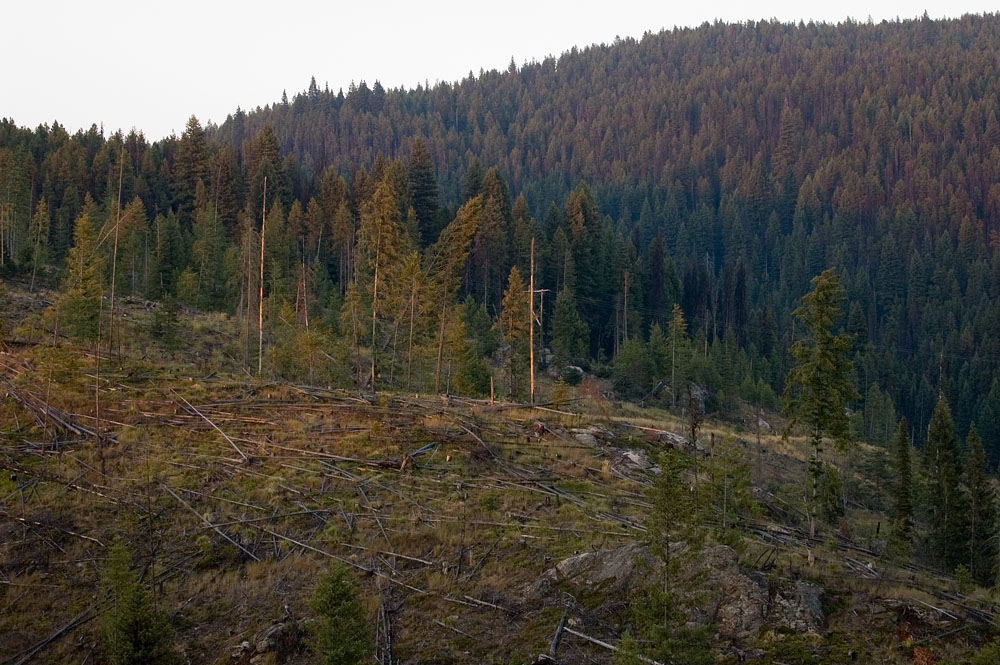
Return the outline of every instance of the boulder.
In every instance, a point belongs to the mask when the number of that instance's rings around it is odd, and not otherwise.
[[[769,624],[790,630],[799,634],[806,633],[821,634],[825,627],[825,616],[822,605],[823,592],[821,588],[807,581],[799,580],[793,584],[779,588],[771,603],[767,618]]]
[[[592,446],[597,446],[602,441],[607,441],[613,438],[612,433],[595,426],[585,428],[575,428],[569,430],[577,441],[585,445]]]
[[[702,620],[714,623],[715,632],[720,639],[740,642],[752,640],[757,636],[766,619],[768,596],[766,585],[755,575],[744,572],[739,566],[737,553],[729,546],[719,546],[707,550],[700,556],[692,571],[696,577],[704,577],[701,586],[707,594],[701,610]]]
[[[286,621],[275,623],[260,632],[250,641],[243,641],[239,647],[231,654],[231,662],[235,665],[254,665],[265,662],[282,663],[301,649],[301,635],[299,627],[294,619],[288,617]]]
[[[610,463],[613,468],[620,473],[624,474],[635,473],[659,473],[659,468],[652,460],[650,456],[646,451],[639,449],[620,449],[611,451],[610,459]]]
[[[565,581],[577,588],[593,591],[598,589],[612,593],[624,591],[631,585],[639,567],[652,564],[647,545],[634,543],[622,547],[578,554],[563,560],[554,567],[545,571],[525,592],[526,599],[538,599],[548,595],[557,583]]]
[[[766,579],[759,573],[742,569],[739,565],[737,552],[727,546],[717,546],[693,553],[680,572],[680,586],[686,588],[696,602],[689,619],[694,625],[710,625],[719,639],[735,645],[750,645],[766,625],[799,633],[822,634],[825,626],[821,588],[806,581],[785,582],[770,594]],[[554,593],[557,584],[564,583],[579,591],[601,591],[611,599],[624,593],[655,565],[647,545],[636,543],[616,548],[578,554],[563,560],[544,572],[524,593],[525,600],[539,600]],[[684,543],[670,543],[671,556],[680,556],[688,549]]]

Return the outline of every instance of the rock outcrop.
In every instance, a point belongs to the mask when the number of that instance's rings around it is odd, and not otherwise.
[[[589,591],[600,590],[610,593],[621,592],[632,586],[640,566],[653,564],[646,545],[639,544],[631,544],[618,548],[582,553],[565,559],[543,573],[525,592],[525,598],[534,600],[543,598],[549,594],[558,583],[564,581],[577,588]]]
[[[771,589],[762,574],[739,567],[737,552],[727,546],[718,546],[690,554],[679,574],[681,585],[693,600],[692,623],[711,626],[717,638],[730,643],[751,644],[765,627],[788,630],[798,634],[823,632],[825,625],[821,588],[806,581],[784,581]],[[630,544],[618,548],[578,554],[563,560],[544,572],[525,592],[525,599],[537,601],[551,596],[557,585],[564,584],[577,591],[600,591],[618,597],[639,583],[639,577],[649,572],[655,564],[647,546],[642,544]],[[678,555],[687,550],[683,543],[671,543],[671,552]]]
[[[251,640],[243,641],[231,655],[231,665],[269,665],[282,663],[301,649],[301,631],[296,621],[290,617],[286,617],[286,621],[273,624],[260,632]]]

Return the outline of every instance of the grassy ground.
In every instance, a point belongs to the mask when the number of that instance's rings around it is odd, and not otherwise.
[[[165,348],[148,333],[153,313],[140,303],[124,306],[123,354],[103,352],[99,376],[96,350],[36,329],[41,300],[12,289],[7,314],[9,347],[0,357],[0,429],[0,663],[26,662],[99,662],[98,627],[107,604],[100,575],[110,543],[121,538],[169,616],[189,663],[232,663],[232,651],[287,614],[308,621],[308,602],[318,574],[335,559],[352,567],[373,617],[382,605],[390,611],[395,659],[404,663],[525,663],[547,650],[565,599],[525,599],[523,592],[546,569],[567,556],[645,540],[653,475],[614,463],[621,448],[656,453],[660,431],[683,432],[683,425],[672,414],[596,401],[584,390],[559,409],[512,408],[467,400],[382,393],[376,396],[248,378],[239,365],[232,322],[218,315],[184,315],[179,348]],[[844,533],[829,527],[813,542],[800,530],[804,442],[767,434],[757,446],[755,433],[709,421],[701,432],[701,444],[735,445],[750,467],[758,498],[771,507],[738,532],[741,562],[777,579],[809,578],[828,589],[831,635],[806,638],[769,633],[761,639],[765,651],[782,663],[818,653],[835,663],[851,649],[875,662],[913,662],[915,648],[932,647],[937,655],[963,652],[989,633],[967,608],[987,607],[990,599],[955,594],[953,581],[912,565],[888,565],[869,550],[880,514],[861,506],[851,508]],[[614,643],[623,624],[628,598],[591,598],[573,605],[576,629]],[[609,651],[569,636],[559,650],[565,662],[609,662]],[[573,429],[593,426],[597,438],[577,437]],[[287,662],[310,662],[308,651]],[[945,641],[934,636],[961,627]]]

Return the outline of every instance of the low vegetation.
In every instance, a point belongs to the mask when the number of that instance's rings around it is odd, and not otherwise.
[[[224,317],[182,311],[175,322],[176,345],[148,333],[163,316],[139,303],[122,305],[120,352],[38,331],[39,298],[17,284],[8,289],[7,350],[0,357],[3,387],[0,576],[0,659],[4,662],[267,662],[530,663],[548,651],[563,617],[557,662],[714,661],[753,656],[767,662],[920,662],[926,653],[939,660],[988,657],[995,613],[994,599],[972,572],[952,577],[934,566],[920,543],[933,529],[922,510],[924,471],[915,473],[913,545],[888,548],[895,481],[870,470],[884,464],[884,451],[863,445],[824,451],[830,481],[820,484],[817,534],[810,536],[807,461],[816,453],[808,438],[781,434],[782,416],[746,406],[744,422],[706,420],[691,436],[685,416],[605,399],[601,380],[589,377],[578,386],[540,382],[538,405],[400,392],[363,393],[247,376],[223,351],[240,324]],[[718,635],[721,618],[704,613],[706,578],[697,564],[732,550],[738,574],[780,599],[802,581],[822,589],[823,630],[767,623],[739,640]],[[575,556],[649,544],[648,567],[621,588],[587,585],[575,577],[540,586],[547,571]],[[558,409],[545,400],[560,392]]]

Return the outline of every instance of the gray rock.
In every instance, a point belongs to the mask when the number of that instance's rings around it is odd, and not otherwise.
[[[703,577],[701,585],[707,595],[701,610],[703,620],[713,622],[718,638],[735,641],[749,641],[755,639],[765,622],[768,603],[767,586],[755,576],[746,573],[739,567],[737,553],[728,546],[719,546],[707,550],[700,555],[691,572],[692,576]]]
[[[825,627],[821,588],[806,581],[788,582],[780,586],[771,598],[767,582],[761,574],[740,568],[737,553],[729,546],[718,546],[692,554],[680,573],[680,585],[688,588],[698,604],[689,617],[694,625],[710,625],[719,639],[749,647],[766,625],[788,629],[797,633],[822,634]],[[607,592],[609,598],[625,592],[655,565],[647,545],[635,543],[618,548],[578,554],[563,560],[544,572],[524,593],[525,600],[539,600],[554,593],[557,584],[564,583],[578,590]],[[670,543],[671,557],[683,555],[688,549],[684,543]]]
[[[597,446],[600,441],[606,441],[613,438],[612,433],[595,426],[587,428],[575,428],[570,430],[576,440],[584,445]]]
[[[612,450],[610,458],[611,466],[617,471],[624,474],[633,473],[658,472],[657,464],[654,464],[648,453],[640,449],[626,449],[622,450]]]
[[[300,649],[300,630],[296,621],[289,616],[288,621],[275,623],[257,634],[252,641],[244,641],[231,655],[232,660],[238,665],[253,665],[264,661],[266,654],[274,654],[272,662],[281,663]]]
[[[825,617],[822,606],[822,598],[823,592],[821,588],[809,582],[799,580],[793,585],[780,588],[773,599],[768,616],[768,622],[778,627],[783,627],[800,634],[804,633],[821,634],[825,628]]]
[[[617,548],[579,554],[565,559],[543,573],[526,591],[524,595],[528,599],[536,599],[546,596],[559,581],[566,581],[575,587],[588,590],[602,589],[611,593],[623,591],[630,586],[639,567],[652,564],[647,545],[636,543]]]

